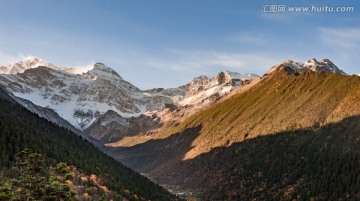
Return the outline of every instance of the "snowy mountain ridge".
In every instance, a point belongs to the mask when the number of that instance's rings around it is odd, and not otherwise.
[[[36,68],[40,66],[43,66],[54,69],[56,68],[54,65],[39,58],[35,57],[29,57],[31,56],[27,57],[25,61],[22,61],[11,64],[8,66],[7,67],[3,66],[0,67],[0,73],[3,74],[12,74],[23,73],[25,70],[33,68]]]
[[[125,80],[115,71],[102,63],[95,63],[90,70],[81,74],[73,73],[75,68],[58,67],[41,59],[32,57],[25,61],[12,64],[7,67],[1,67],[0,84],[4,85],[9,92],[13,93],[16,97],[30,101],[36,105],[54,110],[62,118],[66,120],[77,129],[83,131],[91,125],[100,117],[107,114],[109,111],[113,111],[124,118],[137,117],[150,111],[161,111],[167,105],[174,105],[171,107],[179,107],[187,105],[196,105],[200,107],[204,106],[213,102],[214,98],[209,97],[220,97],[224,95],[240,85],[245,80],[260,76],[252,74],[242,74],[231,72],[222,72],[211,78],[204,76],[194,79],[186,85],[177,88],[163,89],[153,89],[143,91]],[[106,122],[102,122],[101,125],[106,125],[110,120],[110,116]]]
[[[25,70],[39,67],[41,66],[49,68],[66,72],[73,74],[81,74],[88,71],[88,67],[84,68],[63,67],[58,67],[40,58],[31,56],[27,56],[24,61],[20,61],[9,65],[7,66],[0,66],[0,74],[12,74],[23,73]]]

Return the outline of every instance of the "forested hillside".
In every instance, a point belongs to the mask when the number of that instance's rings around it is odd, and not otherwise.
[[[47,121],[28,111],[11,99],[4,90],[0,87],[0,164],[1,170],[0,175],[4,181],[11,177],[12,169],[16,163],[16,154],[27,148],[36,153],[40,154],[44,157],[46,165],[55,167],[59,162],[65,162],[70,165],[74,165],[81,171],[88,175],[94,174],[101,178],[103,185],[116,192],[122,197],[131,200],[177,200],[177,198],[158,185],[155,184],[146,178],[119,163],[112,158],[101,152],[92,145],[78,136],[69,131],[55,125]]]

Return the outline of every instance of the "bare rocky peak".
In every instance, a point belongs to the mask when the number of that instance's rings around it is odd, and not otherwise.
[[[246,73],[238,73],[229,71],[225,71],[219,73],[213,77],[210,78],[206,76],[200,76],[195,78],[183,87],[187,92],[187,95],[193,95],[201,91],[205,91],[214,87],[222,85],[232,86],[235,87],[241,85],[242,82],[246,80],[251,80],[249,79],[260,77],[260,76],[254,74]]]
[[[93,69],[90,70],[86,73],[95,75],[100,76],[107,79],[110,78],[115,78],[122,79],[122,78],[116,71],[109,67],[103,64],[98,62],[93,65]]]

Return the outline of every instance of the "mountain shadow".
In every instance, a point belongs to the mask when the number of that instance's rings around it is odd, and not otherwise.
[[[192,147],[192,143],[198,136],[202,126],[197,126],[199,127],[190,128],[178,133],[172,135],[164,139],[152,140],[147,141],[147,142],[130,147],[121,147],[110,149],[110,155],[114,156],[114,158],[121,161],[128,166],[138,171],[143,173],[152,172],[155,170],[161,172],[162,167],[166,169],[170,166],[177,166],[181,161],[183,157]],[[178,183],[175,180],[170,183]],[[168,175],[171,177],[172,173]]]
[[[139,135],[146,135],[150,131],[158,128],[163,125],[157,121],[157,116],[155,115],[150,116],[142,115],[135,117],[125,118],[110,109],[108,112],[98,118],[99,119],[95,122],[88,128],[84,131],[85,135],[92,139],[93,139],[103,144],[111,143],[115,143],[122,140],[123,138],[128,137]]]
[[[156,181],[160,183],[178,186],[183,190],[189,190],[200,200],[344,200],[360,200],[360,116],[353,116],[336,123],[329,124],[319,128],[292,130],[260,137],[233,144],[227,147],[220,147],[212,149],[209,153],[204,153],[192,159],[186,160],[181,160],[186,152],[191,146],[191,140],[196,138],[199,128],[189,129],[163,140],[154,140],[129,148],[117,149],[118,153],[122,153],[127,156],[118,159],[139,171],[147,174]]]

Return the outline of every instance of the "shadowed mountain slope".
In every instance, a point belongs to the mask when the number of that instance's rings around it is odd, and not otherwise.
[[[224,198],[232,200],[261,200],[268,198],[275,200],[297,200],[315,198],[321,200],[340,198],[354,198],[358,196],[356,190],[360,173],[355,167],[360,153],[358,148],[360,105],[360,78],[356,76],[347,76],[325,72],[314,72],[307,70],[299,73],[286,66],[280,66],[250,89],[195,114],[180,124],[162,130],[159,138],[130,147],[122,147],[112,150],[111,155],[131,167],[150,176],[154,180],[171,188],[197,195],[202,200],[223,200]]]
[[[342,199],[355,200],[360,198],[358,191],[360,184],[360,129],[360,116],[355,116],[315,129],[301,129],[261,136],[233,144],[227,147],[217,147],[208,152],[187,160],[180,160],[192,147],[191,143],[199,134],[200,128],[188,129],[162,140],[153,140],[124,150],[118,149],[124,156],[117,158],[139,171],[148,174],[156,181],[162,184],[166,184],[169,189],[174,189],[178,192],[185,192],[187,196],[193,195],[201,200],[312,200],[325,200]]]
[[[0,171],[1,182],[11,173],[10,171],[15,162],[15,154],[26,148],[28,148],[42,155],[46,158],[46,163],[50,166],[60,162],[64,162],[75,166],[87,175],[96,174],[109,189],[119,194],[123,200],[177,200],[176,196],[172,195],[162,188],[141,175],[126,167],[117,161],[103,153],[77,135],[46,120],[41,118],[35,114],[30,112],[15,101],[0,87]]]

